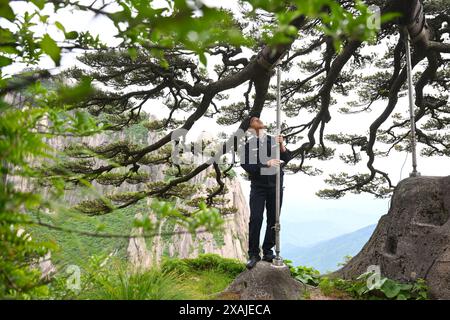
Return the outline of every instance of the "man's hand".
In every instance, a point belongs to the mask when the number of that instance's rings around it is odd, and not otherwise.
[[[268,163],[266,163],[268,167],[278,167],[280,164],[280,160],[276,159],[272,159],[268,161],[266,162]]]
[[[283,135],[279,135],[274,138],[276,138],[276,142],[282,144],[284,140],[284,139]]]
[[[285,152],[286,150],[286,146],[285,148],[283,141],[284,143],[284,137],[282,135],[278,135],[277,137],[276,135],[276,142],[280,144],[280,150],[281,152]]]

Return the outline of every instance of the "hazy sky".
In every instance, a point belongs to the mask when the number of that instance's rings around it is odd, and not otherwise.
[[[367,158],[362,154],[363,162],[354,168],[350,168],[337,159],[326,162],[313,162],[325,172],[322,176],[310,177],[301,174],[285,176],[285,193],[281,223],[316,221],[325,221],[343,226],[345,233],[377,222],[380,216],[388,212],[388,200],[378,200],[369,195],[350,195],[338,200],[322,200],[315,196],[315,192],[324,187],[323,179],[330,173],[343,171],[354,172],[367,172],[365,165]],[[332,119],[326,128],[325,134],[344,132],[349,133],[360,133],[367,134],[369,124],[385,109],[386,101],[376,103],[373,107],[373,112],[366,114],[342,115],[337,110],[349,98],[339,97],[339,105],[330,107]],[[114,27],[110,21],[100,16],[95,18],[89,13],[79,13],[75,14],[66,9],[56,17],[50,19],[62,21],[68,30],[88,30],[94,35],[98,34],[102,40],[112,46],[120,43],[114,37]],[[389,173],[394,184],[399,181],[401,168],[404,163],[406,154],[393,152],[389,159],[377,159],[375,163],[376,167]],[[433,159],[418,157],[419,171],[424,175],[448,175],[450,171],[447,158],[438,158]],[[195,124],[190,135],[193,139],[205,129],[211,130],[215,134],[221,131],[231,132],[236,129],[238,125],[227,128],[219,128],[212,119],[203,119]],[[243,99],[243,92],[248,87],[244,85],[238,88],[224,92],[230,95],[229,101],[239,101]],[[146,112],[161,114],[160,108],[161,102],[150,101],[145,107]],[[74,64],[75,53],[63,55],[62,62],[63,69]],[[301,113],[297,118],[289,120],[289,124],[297,124],[305,122],[311,119],[311,115]],[[408,108],[406,96],[399,99],[397,112],[407,112]],[[268,122],[274,121],[274,109],[266,109],[262,115],[262,119]],[[303,79],[307,76],[292,70],[287,74],[283,74],[283,78]],[[4,74],[13,74],[25,66],[16,64],[4,69]],[[402,172],[402,178],[406,178],[411,170],[411,158],[409,156]],[[44,57],[39,65],[46,68],[54,68],[53,62],[48,58]],[[26,8],[23,3],[11,3],[17,12],[23,12]],[[243,181],[243,188],[247,197],[249,190],[249,182]],[[367,48],[378,53],[386,48],[382,46]],[[212,70],[214,60],[210,59],[207,69]],[[56,29],[43,30],[39,32],[49,32],[56,35]],[[230,7],[234,7],[230,2],[225,2]],[[277,78],[272,77],[273,85]],[[296,146],[287,145],[291,149]],[[236,168],[238,172],[242,172],[240,168]],[[373,70],[369,67],[366,72]],[[355,96],[351,93],[350,98]],[[168,113],[167,108],[163,111]]]

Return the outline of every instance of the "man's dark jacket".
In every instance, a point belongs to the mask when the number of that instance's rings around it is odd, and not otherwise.
[[[248,139],[244,147],[244,153],[245,155],[244,162],[241,161],[241,166],[249,175],[252,187],[276,187],[276,174],[261,174],[262,168],[269,168],[266,164],[266,160],[262,164],[259,153],[259,148],[266,147],[268,152],[266,154],[268,158],[263,160],[275,159],[276,153],[276,141],[274,136],[265,135],[263,141],[258,137],[254,136]],[[291,153],[287,148],[285,152],[280,152],[280,159],[286,162],[281,167],[280,174],[281,172],[281,185],[283,185],[283,166],[289,162],[292,158]],[[256,152],[256,163],[249,163],[250,155]],[[256,148],[249,149],[254,146],[256,146]],[[257,139],[255,141],[251,139]]]

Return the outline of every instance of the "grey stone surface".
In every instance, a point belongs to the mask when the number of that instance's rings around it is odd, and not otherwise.
[[[227,299],[250,300],[296,300],[301,299],[305,289],[304,285],[292,277],[288,266],[277,267],[268,262],[263,261],[259,261],[252,269],[243,271],[221,294],[219,298]]]
[[[379,265],[383,276],[402,281],[411,282],[419,278],[425,279],[430,289],[430,297],[436,299],[450,299],[450,176],[439,177],[424,176],[404,179],[398,185],[391,200],[391,206],[388,213],[381,218],[373,235],[357,256],[350,260],[348,264],[333,274],[347,279],[354,278],[366,271],[369,265]]]

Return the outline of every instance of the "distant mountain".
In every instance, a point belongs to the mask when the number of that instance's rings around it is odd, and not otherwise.
[[[374,224],[355,231],[351,233],[346,234],[327,240],[318,243],[310,246],[296,246],[290,243],[282,247],[282,257],[286,259],[292,260],[294,265],[311,266],[323,273],[330,271],[333,271],[339,268],[338,264],[344,261],[346,255],[354,256],[358,253],[369,239],[375,229],[376,225]]]
[[[347,233],[349,229],[344,229],[343,227],[336,224],[336,223],[323,220],[319,220],[315,221],[296,222],[286,221],[281,221],[281,243],[301,247],[308,247],[323,241],[334,238],[340,235]],[[262,240],[264,235],[262,231]]]

